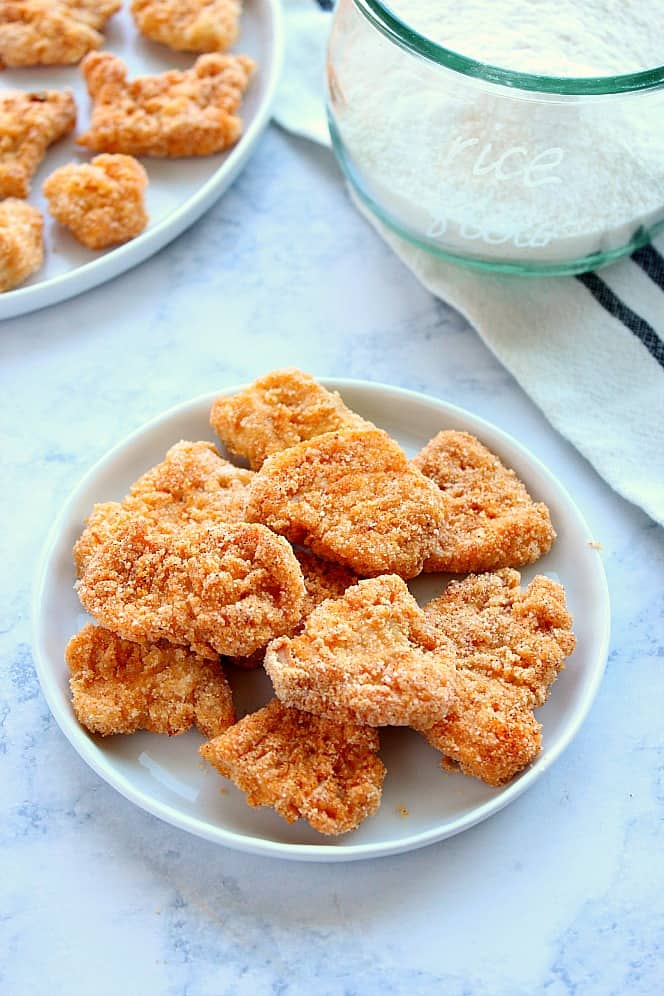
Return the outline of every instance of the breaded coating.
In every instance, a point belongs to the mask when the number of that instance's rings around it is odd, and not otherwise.
[[[154,41],[162,43],[177,51],[210,52],[221,52],[230,47],[237,39],[239,31],[239,22],[242,6],[240,0],[132,0],[131,9],[136,25],[141,33]]]
[[[93,250],[101,249],[128,241],[143,231],[149,221],[143,195],[148,182],[147,173],[139,162],[130,156],[103,154],[95,157],[90,163],[79,164],[71,163],[56,170],[48,177],[43,186],[43,192],[48,201],[50,212],[57,221],[68,228],[79,242]]]
[[[88,558],[134,517],[139,516],[150,521],[157,532],[171,533],[188,524],[195,523],[208,526],[243,521],[248,497],[248,485],[253,475],[249,470],[236,467],[221,457],[213,444],[205,441],[193,442],[181,441],[169,449],[164,461],[142,475],[132,486],[129,494],[121,503],[111,502],[96,504],[81,536],[74,547],[74,558],[80,575]]]
[[[220,152],[236,143],[242,131],[242,121],[236,114],[255,67],[254,62],[246,56],[212,54],[200,56],[191,69],[184,71],[171,70],[157,76],[143,76],[128,82],[126,68],[121,59],[107,52],[89,54],[82,62],[81,69],[94,105],[90,128],[76,139],[79,144],[97,152],[122,153],[138,156],[168,157],[199,156]]]
[[[64,657],[69,666],[73,708],[80,723],[93,733],[101,735],[128,734],[141,730],[172,735],[184,733],[194,725],[207,737],[219,736],[235,722],[231,691],[219,661],[209,661],[185,649],[171,646],[167,643],[139,644],[126,641],[106,629],[88,623],[68,644]]]
[[[300,621],[287,635],[295,635],[300,631],[305,620],[317,606],[327,599],[340,597],[351,586],[357,583],[358,577],[343,567],[322,560],[308,551],[296,549],[294,552],[302,571],[306,592]],[[266,648],[264,647],[249,657],[233,657],[233,664],[238,667],[250,669],[260,666],[263,661]]]
[[[0,202],[0,293],[11,289],[21,283],[42,266],[44,253],[43,240],[43,219],[39,210],[21,199],[10,198]]]
[[[328,391],[311,376],[292,367],[271,372],[260,378],[243,391],[235,395],[218,397],[211,408],[210,424],[231,453],[247,458],[252,469],[259,469],[267,456],[328,432],[346,429],[374,427],[345,406],[338,393]]]
[[[126,510],[120,502],[111,501],[102,503],[95,503],[89,517],[85,520],[86,524],[84,529],[73,548],[73,555],[78,577],[82,576],[90,559],[106,544],[113,539],[122,528],[127,526],[137,516],[130,511]],[[171,532],[168,523],[163,531]]]
[[[303,606],[302,619],[308,617],[315,608],[327,599],[341,597],[348,588],[356,584],[359,579],[354,573],[341,566],[323,560],[306,550],[296,549],[294,552],[303,573],[306,591],[305,600]]]
[[[56,0],[71,12],[72,16],[76,16],[80,20],[98,30],[102,30],[108,21],[122,7],[122,0]]]
[[[300,619],[305,590],[300,567],[288,543],[262,526],[251,524],[220,525],[210,528],[188,525],[172,536],[155,534],[147,520],[133,519],[87,561],[83,575],[76,586],[82,604],[101,625],[134,642],[166,641],[188,647],[205,658],[216,659],[217,654],[248,655],[274,637],[288,631]]]
[[[121,0],[0,0],[0,66],[15,67],[45,65],[62,65],[76,63],[88,52],[101,46],[104,40],[102,30],[106,22],[121,6]]]
[[[532,695],[525,689],[512,686],[500,680],[458,667],[456,678],[456,697],[444,717],[428,729],[422,731],[429,743],[443,754],[442,767],[448,770],[459,770],[492,786],[503,786],[520,771],[535,760],[541,749],[541,726],[534,717]]]
[[[527,689],[535,705],[542,705],[546,700],[551,685],[564,666],[565,659],[573,652],[576,640],[571,630],[572,618],[567,610],[564,589],[560,584],[544,576],[538,576],[521,592],[519,572],[512,570],[502,570],[498,572],[468,577],[461,581],[450,583],[443,595],[427,604],[424,610],[428,621],[441,634],[451,639],[456,648],[458,667],[495,677],[510,685]]]
[[[311,715],[286,707],[276,699],[259,711],[247,716],[224,734],[199,748],[201,755],[244,792],[250,806],[272,806],[288,823],[304,818],[315,830],[328,835],[338,835],[357,828],[362,821],[373,814],[380,804],[385,768],[378,756],[379,740],[376,730]]]
[[[0,95],[0,199],[6,197],[27,197],[30,190],[30,181],[50,145],[69,133],[73,129],[76,119],[76,108],[72,94],[66,91],[47,91],[35,92],[9,91]]]
[[[424,571],[457,573],[478,572],[529,564],[547,553],[556,538],[546,504],[534,502],[513,470],[506,468],[497,457],[469,433],[454,431],[443,431],[433,438],[414,459],[413,463],[442,490],[446,501],[446,522],[435,551],[425,564]]]
[[[168,450],[164,461],[145,473],[132,485],[128,499],[140,500],[142,515],[149,509],[162,511],[166,509],[178,516],[185,511],[187,521],[202,523],[242,521],[248,497],[247,488],[254,476],[252,472],[244,468],[238,468],[220,456],[214,444],[207,441],[180,441]]]
[[[265,657],[265,667],[272,680],[278,698],[286,704],[315,714],[373,726],[392,725],[430,726],[448,710],[454,698],[455,656],[451,642],[433,629],[402,580],[394,574],[362,581],[347,590],[341,598],[326,601],[310,614],[300,635],[293,638],[282,637],[270,642]]]
[[[444,502],[438,488],[409,463],[403,450],[385,433],[376,429],[329,433],[299,444],[269,457],[251,482],[246,520],[262,522],[294,543],[308,547],[320,557],[345,565],[364,577],[392,572],[408,579],[419,574],[426,559],[435,547],[444,518]]]

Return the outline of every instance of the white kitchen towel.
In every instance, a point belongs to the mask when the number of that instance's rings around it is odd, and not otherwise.
[[[486,274],[444,262],[404,241],[385,228],[353,197],[359,209],[426,288],[462,313],[557,429],[568,438],[617,492],[638,505],[657,521],[664,524],[664,238],[600,272],[571,277],[533,278]],[[324,71],[326,42],[330,24],[331,0],[283,0],[286,18],[286,55],[284,77],[275,108],[275,119],[287,130],[329,146],[324,104]]]

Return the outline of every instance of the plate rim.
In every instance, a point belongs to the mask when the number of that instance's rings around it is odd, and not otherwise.
[[[235,394],[247,387],[246,383],[207,392],[168,408],[129,433],[103,454],[84,474],[69,494],[48,533],[38,560],[31,600],[31,630],[35,669],[47,704],[61,731],[80,757],[98,776],[132,803],[173,826],[214,843],[247,853],[289,860],[324,862],[349,861],[383,857],[421,848],[464,832],[500,811],[527,791],[567,749],[585,721],[596,697],[606,668],[610,642],[610,596],[603,562],[599,554],[594,561],[602,597],[603,624],[594,649],[595,662],[591,679],[577,707],[577,714],[556,745],[498,794],[446,827],[436,827],[389,841],[346,845],[289,843],[251,836],[214,825],[201,818],[187,815],[170,805],[156,800],[137,789],[120,773],[108,768],[99,760],[99,747],[62,706],[59,697],[50,685],[48,655],[42,646],[40,609],[47,574],[57,540],[73,506],[90,481],[125,448],[158,425],[188,411],[211,403],[216,397]],[[329,389],[342,391],[345,387],[395,395],[434,405],[452,416],[457,415],[504,438],[561,492],[586,530],[589,542],[593,538],[586,519],[565,487],[536,455],[503,429],[462,407],[421,392],[365,379],[320,377],[319,382]]]
[[[90,260],[75,268],[35,284],[9,291],[0,295],[0,321],[23,316],[70,299],[107,282],[142,263],[170,243],[198,220],[233,183],[250,157],[261,135],[270,121],[283,66],[285,46],[284,14],[280,0],[262,0],[270,11],[272,23],[272,50],[271,71],[266,84],[265,95],[253,119],[225,160],[194,194],[164,217],[161,221],[132,240],[113,248],[111,252]]]

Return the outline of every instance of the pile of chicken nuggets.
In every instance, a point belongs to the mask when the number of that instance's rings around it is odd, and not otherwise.
[[[230,148],[241,136],[242,121],[237,112],[257,66],[250,57],[225,52],[238,38],[241,0],[132,0],[131,9],[136,26],[143,35],[174,50],[201,53],[191,68],[128,80],[124,62],[109,52],[99,52],[106,23],[121,7],[120,0],[0,0],[0,68],[68,65],[81,62],[81,71],[93,104],[91,126],[76,138],[78,146],[99,153],[90,162],[66,164],[53,172],[42,185],[51,215],[88,249],[99,250],[128,241],[142,232],[149,222],[144,199],[149,176],[135,157],[184,157],[209,155]],[[58,90],[0,92],[0,292],[14,288],[40,269],[44,258],[43,218],[39,209],[27,203],[32,178],[50,146],[73,131],[78,113],[72,93]]]
[[[102,736],[145,730],[174,735],[196,726],[208,740],[199,750],[204,758],[245,793],[248,804],[271,806],[289,822],[302,818],[323,835],[353,830],[379,807],[386,770],[379,756],[381,726],[415,728],[442,756],[442,766],[500,787],[533,761],[541,750],[541,726],[535,716],[576,644],[562,586],[542,575],[523,588],[517,568],[543,557],[556,538],[547,507],[532,500],[522,482],[471,434],[441,430],[412,461],[389,435],[347,408],[340,397],[297,369],[269,373],[238,394],[219,397],[212,406],[210,422],[229,454],[243,458],[251,469],[231,464],[209,441],[179,442],[132,486],[124,500],[95,505],[74,550],[79,600],[95,621],[71,639],[66,651],[75,714],[88,730]],[[226,668],[265,667],[276,696],[268,705],[236,722]],[[420,608],[406,582],[423,572],[468,575],[441,585],[439,597]]]

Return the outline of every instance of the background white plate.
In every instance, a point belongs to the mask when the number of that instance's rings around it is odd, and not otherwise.
[[[36,90],[69,88],[74,92],[79,116],[73,135],[50,147],[32,182],[31,202],[41,209],[45,219],[45,259],[43,268],[17,289],[0,295],[0,319],[17,316],[69,298],[116,276],[147,258],[196,221],[234,180],[247,161],[269,117],[282,61],[283,47],[282,15],[279,0],[245,0],[239,39],[231,51],[250,55],[259,65],[239,111],[244,123],[244,135],[234,149],[213,156],[165,160],[142,158],[150,178],[146,197],[150,223],[142,234],[126,244],[100,253],[86,249],[49,216],[41,190],[44,179],[56,168],[71,161],[88,161],[93,156],[75,144],[74,138],[88,126],[90,102],[78,67],[42,67],[6,70],[0,74],[0,91],[11,89]],[[127,63],[130,79],[137,75],[160,73],[170,68],[185,69],[194,64],[195,53],[178,53],[142,37],[136,30],[126,1],[122,9],[108,22],[103,49],[118,55]]]
[[[590,707],[602,676],[608,650],[609,628],[608,591],[599,553],[589,545],[590,531],[568,494],[544,467],[509,436],[460,408],[411,392],[361,381],[325,380],[326,386],[339,390],[350,407],[391,433],[412,455],[442,427],[473,432],[521,476],[534,498],[547,502],[558,537],[550,554],[522,573],[525,582],[542,572],[562,580],[575,621],[577,648],[538,715],[543,724],[544,750],[534,765],[504,789],[493,789],[464,775],[442,773],[439,755],[411,730],[386,730],[381,733],[382,755],[388,769],[381,808],[355,832],[335,839],[322,837],[302,822],[289,826],[269,808],[248,808],[241,793],[201,762],[196,749],[203,739],[194,732],[175,738],[144,733],[103,739],[91,737],[78,725],[70,705],[67,669],[62,656],[67,642],[87,619],[72,589],[75,579],[71,549],[94,502],[121,498],[140,473],[161,460],[168,447],[181,439],[214,439],[207,421],[213,395],[197,399],[158,417],[117,446],[91,470],[68,501],[47,545],[37,580],[33,610],[35,657],[43,692],[58,723],[81,757],[103,778],[133,802],[170,823],[215,842],[252,852],[303,860],[346,860],[379,856],[411,849],[451,836],[487,818],[513,800],[542,775],[575,735]],[[261,672],[232,672],[238,717],[260,706],[271,697],[269,679]],[[440,575],[416,579],[410,587],[421,601],[441,592],[445,579]]]

